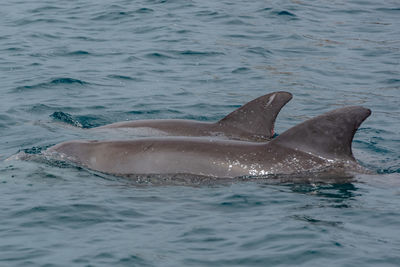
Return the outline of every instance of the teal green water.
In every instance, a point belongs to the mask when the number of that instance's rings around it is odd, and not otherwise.
[[[0,266],[311,266],[399,266],[400,260],[400,19],[399,1],[245,1],[115,0],[109,1],[75,0],[66,2],[46,1],[2,1],[0,12],[0,168]],[[179,183],[156,184],[104,175],[61,163],[3,160],[20,151],[35,153],[60,141],[96,138],[78,126],[89,128],[123,120],[177,118],[215,121],[251,99],[279,89],[291,92],[294,96],[278,117],[275,129],[278,134],[304,120],[344,105],[363,105],[373,112],[356,134],[353,144],[354,154],[361,164],[372,171],[372,175],[358,174],[353,181],[333,184],[294,183],[277,183],[273,181],[239,181],[183,185]]]

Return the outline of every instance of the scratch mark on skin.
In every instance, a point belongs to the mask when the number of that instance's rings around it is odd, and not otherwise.
[[[270,100],[266,103],[265,107],[267,107],[272,103],[275,98],[276,95],[274,94],[268,99]]]
[[[152,149],[154,145],[153,141],[152,143],[151,143],[143,148],[142,151],[143,152],[145,152],[149,150],[150,149],[154,150]]]

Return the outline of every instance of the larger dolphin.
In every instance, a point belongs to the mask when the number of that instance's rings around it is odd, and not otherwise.
[[[322,168],[339,165],[354,167],[358,166],[352,152],[351,145],[354,134],[360,125],[370,114],[371,110],[358,106],[352,106],[335,110],[306,121],[286,131],[268,143],[259,143],[238,141],[220,140],[209,138],[150,138],[128,141],[74,141],[61,143],[48,149],[45,153],[62,159],[71,161],[87,168],[106,173],[120,175],[163,174],[185,174],[229,178],[245,176],[256,176],[274,174],[290,174],[318,170]]]
[[[213,123],[190,120],[169,119],[159,120],[144,120],[121,122],[111,124],[99,127],[93,128],[93,130],[106,130],[113,129],[136,130],[149,129],[146,135],[151,135],[156,132],[156,135],[181,136],[217,136],[229,139],[249,141],[268,141],[274,136],[274,124],[277,116],[282,107],[292,98],[292,94],[282,91],[280,92],[275,92],[261,96],[247,103],[241,107],[235,110],[222,119],[217,122]]]

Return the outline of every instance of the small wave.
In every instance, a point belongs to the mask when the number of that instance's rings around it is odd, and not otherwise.
[[[394,79],[389,79],[384,81],[384,83],[389,84],[400,84],[400,79],[396,79],[392,78]]]
[[[84,41],[93,42],[104,42],[105,40],[106,39],[92,38],[94,37],[84,36],[72,36],[68,38],[68,39]]]
[[[32,85],[20,86],[14,89],[13,91],[16,92],[26,91],[28,89],[34,89],[46,87],[50,84],[47,83],[37,83],[39,84]]]
[[[149,0],[150,3],[155,4],[167,3],[170,1],[168,0]]]
[[[272,51],[269,50],[265,48],[261,47],[250,47],[252,48],[248,48],[247,51],[249,53],[251,53],[265,57],[268,55],[272,54]]]
[[[76,79],[65,77],[67,78],[56,78],[48,82],[33,84],[35,85],[30,85],[20,86],[14,89],[13,92],[19,92],[29,90],[41,89],[46,88],[50,88],[55,85],[64,84],[71,84],[86,85],[90,83],[77,79]]]
[[[226,55],[222,52],[212,51],[202,51],[188,50],[185,50],[181,51],[170,51],[177,55],[190,56],[200,56],[204,57],[213,56]]]
[[[68,78],[56,78],[58,79],[54,79],[49,83],[54,84],[72,84],[76,83],[82,85],[89,84],[86,82],[78,79]]]
[[[11,121],[12,119],[10,116],[2,114],[0,114],[0,120],[3,121]]]
[[[232,73],[236,74],[247,73],[251,70],[250,69],[246,67],[241,67],[239,68],[238,68],[232,71]]]
[[[80,50],[76,50],[78,51],[73,51],[66,54],[66,55],[71,56],[80,56],[88,55],[92,54],[86,51]]]
[[[141,256],[143,255],[129,255],[129,256],[119,259],[119,260],[117,265],[121,265],[138,266],[151,266],[151,262],[150,262],[146,259]]]
[[[133,29],[133,32],[136,34],[145,34],[157,31],[158,30],[166,29],[165,28],[165,26],[151,26],[147,25],[145,26],[141,26]]]
[[[34,105],[29,107],[29,109],[27,109],[28,112],[33,113],[37,113],[39,114],[44,112],[48,112],[49,110],[53,110],[53,108],[44,104],[36,104]]]
[[[400,12],[400,8],[378,8],[375,10],[380,11],[387,13],[392,13],[399,14]]]
[[[173,58],[165,54],[157,52],[153,52],[155,53],[150,53],[146,54],[147,59],[148,58],[161,59],[169,59]]]
[[[66,24],[66,22],[61,20],[55,19],[49,19],[51,18],[45,19],[29,19],[26,18],[18,20],[15,22],[16,26],[25,26],[31,24],[36,24],[40,23],[49,24]]]
[[[183,88],[182,91],[175,93],[172,95],[179,96],[190,96],[194,95],[193,92],[184,90]]]
[[[230,20],[226,22],[225,23],[225,24],[230,25],[252,25],[249,23],[247,23],[242,20],[238,19],[232,19],[234,20]]]
[[[380,145],[380,143],[376,142],[376,138],[371,137],[373,138],[367,142],[368,141],[355,140],[353,141],[354,145],[356,145],[363,148],[364,149],[366,149],[374,153],[385,154],[393,153],[394,151],[387,147]]]
[[[6,115],[1,115],[0,113],[0,129],[4,129],[9,128],[10,124],[10,123],[15,124],[11,118],[12,117],[10,117]]]
[[[343,222],[337,221],[328,221],[316,219],[310,216],[304,215],[293,215],[292,218],[296,220],[304,221],[311,224],[315,225],[328,226],[335,227],[339,227],[343,225]]]
[[[76,120],[83,126],[81,127],[86,129],[88,128],[92,128],[104,125],[110,123],[110,121],[100,116],[82,115],[78,116],[75,116]]]
[[[10,48],[6,48],[5,51],[15,52],[19,52],[25,50],[19,47],[8,47]]]
[[[202,10],[204,11],[200,11],[196,12],[196,16],[215,16],[220,14],[216,11]]]
[[[41,7],[33,9],[29,12],[34,13],[42,13],[47,11],[58,10],[62,9],[62,8],[54,6],[43,6],[45,7]]]
[[[129,56],[125,59],[124,58],[124,62],[129,62],[138,61],[141,59],[135,56],[131,55]]]
[[[59,111],[57,112],[55,112],[49,116],[55,120],[68,124],[78,127],[83,128],[83,125],[78,121],[71,115],[70,114]]]
[[[146,13],[150,13],[154,12],[154,10],[150,8],[141,8],[139,9],[138,9],[134,12],[137,13],[142,13],[140,14]]]
[[[196,55],[207,56],[220,55],[224,55],[224,53],[220,52],[205,52],[189,50],[186,50],[179,53],[182,55]]]
[[[186,29],[180,29],[182,30],[177,30],[176,33],[181,34],[185,34],[190,33],[193,31]]]
[[[223,199],[223,201],[219,203],[215,203],[219,206],[228,206],[232,208],[246,208],[265,205],[265,203],[250,195],[236,194],[232,194],[234,195],[229,195]]]
[[[44,39],[48,39],[52,40],[54,39],[59,40],[60,38],[60,37],[54,34],[46,33],[33,33],[29,35],[30,38],[43,40]],[[35,54],[40,54],[38,53],[32,53]]]
[[[131,11],[111,11],[109,12],[104,12],[98,13],[95,17],[91,18],[91,20],[98,21],[111,21],[120,20],[128,17],[132,17],[133,12]]]
[[[252,39],[254,38],[250,35],[242,34],[228,34],[223,37],[231,38],[246,39]]]
[[[267,8],[263,8],[256,11],[259,12],[269,11],[273,9],[268,7]]]
[[[109,123],[109,121],[101,117],[97,116],[82,115],[78,116],[74,116],[68,113],[60,111],[57,111],[50,115],[50,117],[57,121],[71,125],[77,127],[86,129],[95,127],[103,125]]]
[[[345,10],[336,10],[332,12],[337,13],[352,14],[359,14],[368,13],[372,13],[368,10],[364,10],[354,9],[347,9]]]
[[[122,75],[110,75],[106,76],[109,78],[116,79],[125,80],[138,81],[139,79],[133,77]]]
[[[377,169],[377,173],[380,174],[387,174],[400,173],[400,167],[393,166],[395,167],[383,168]]]
[[[284,16],[295,17],[297,16],[295,14],[285,10],[281,11],[273,11],[272,14],[280,16]]]

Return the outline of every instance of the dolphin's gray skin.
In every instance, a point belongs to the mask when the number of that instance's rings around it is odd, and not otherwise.
[[[203,136],[216,136],[223,137],[230,139],[248,141],[268,141],[274,136],[274,124],[277,116],[282,107],[292,98],[292,94],[285,92],[275,92],[257,98],[247,103],[234,111],[218,122],[212,123],[189,120],[180,120],[176,119],[166,120],[141,120],[115,123],[99,127],[93,128],[93,130],[116,129],[150,129],[149,135],[155,132],[159,135],[178,136],[192,136],[196,137]]]
[[[175,138],[150,138],[127,141],[74,141],[61,143],[48,149],[45,153],[62,159],[71,161],[87,168],[106,173],[119,175],[184,174],[226,178],[230,178],[246,176],[262,176],[272,174],[294,174],[302,172],[310,172],[333,166],[342,166],[355,167],[359,166],[352,153],[351,145],[354,134],[360,125],[372,112],[368,109],[356,105],[335,110],[306,121],[286,131],[268,143],[259,143],[239,141],[220,140],[209,138],[191,138],[187,137]]]

